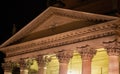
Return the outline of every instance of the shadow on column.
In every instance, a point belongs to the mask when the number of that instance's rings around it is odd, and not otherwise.
[[[2,63],[6,62],[5,61],[4,58],[6,57],[5,53],[4,53],[0,51],[0,74],[4,74],[4,71],[2,67]]]

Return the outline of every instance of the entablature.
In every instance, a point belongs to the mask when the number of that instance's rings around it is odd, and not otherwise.
[[[14,45],[2,48],[0,50],[6,53],[7,57],[17,56],[19,55],[26,54],[28,53],[42,51],[40,52],[44,51],[48,51],[46,50],[50,51],[48,49],[56,48],[57,49],[57,47],[61,47],[67,45],[78,43],[80,44],[82,42],[88,41],[92,40],[106,37],[113,36],[115,37],[120,35],[120,20],[118,20],[120,19],[116,20],[100,24],[97,24],[92,26],[86,27],[79,29],[74,30],[67,32],[62,33],[51,36],[46,37],[35,40],[30,41]],[[53,50],[52,52],[49,53],[52,53],[62,50],[62,49],[58,50]]]

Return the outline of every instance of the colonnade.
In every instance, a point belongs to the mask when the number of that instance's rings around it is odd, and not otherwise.
[[[114,41],[104,42],[103,45],[104,43],[104,48],[105,48],[108,54],[109,59],[108,74],[120,74],[119,70],[120,68],[119,69],[119,64],[120,48],[120,42],[119,42],[115,40]],[[77,46],[77,50],[81,57],[82,61],[82,74],[91,74],[91,65],[92,59],[95,55],[97,51],[98,50],[96,50],[92,47],[89,45],[84,45],[86,46],[78,47]],[[56,53],[56,57],[58,58],[59,64],[59,74],[67,74],[68,70],[68,65],[70,60],[73,56],[73,50],[62,50],[64,51],[60,51]],[[44,57],[44,55],[38,55],[35,57],[38,63],[39,68],[38,73],[39,74],[44,74],[44,68],[46,64],[47,63],[51,61],[51,59],[49,58]],[[19,63],[20,67],[20,74],[25,74],[26,66],[25,59],[23,58],[21,58],[18,63]],[[3,65],[4,70],[4,74],[10,74],[11,70],[11,63],[10,61],[6,61]]]

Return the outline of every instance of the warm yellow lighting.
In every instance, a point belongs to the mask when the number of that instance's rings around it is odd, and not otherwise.
[[[102,49],[97,49],[98,52],[96,54],[92,60],[92,73],[90,74],[108,74],[108,56],[106,51],[104,50],[106,49],[100,48]],[[70,60],[68,68],[68,74],[81,74],[82,68],[82,62],[81,57],[78,53],[74,53],[74,55],[72,59]],[[58,74],[59,72],[59,63],[56,57],[54,56],[53,56],[51,61],[47,66],[46,70],[46,74]],[[34,70],[38,71],[38,68],[37,61],[34,60],[34,62],[32,66],[31,67],[32,70]]]
[[[95,55],[92,61],[92,74],[108,74],[108,56],[106,51],[104,50],[106,49],[101,48],[103,49],[98,49],[98,51],[96,55],[96,57]],[[101,71],[101,69],[102,69],[102,70]]]
[[[36,60],[33,60],[33,65],[31,65],[30,69],[35,70],[33,71],[38,71],[38,64]]]
[[[76,74],[78,73],[74,70],[70,70],[69,69],[68,74]]]

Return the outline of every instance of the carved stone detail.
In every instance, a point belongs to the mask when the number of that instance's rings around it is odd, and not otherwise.
[[[51,57],[43,55],[38,55],[36,59],[38,63],[39,67],[39,69],[38,73],[40,74],[44,74],[45,72],[46,65],[51,61]]]
[[[97,51],[89,46],[90,45],[85,45],[87,46],[77,47],[78,49],[79,54],[80,53],[82,59],[85,60],[92,60],[92,59],[96,53]]]
[[[8,61],[4,63],[3,62],[2,66],[5,72],[10,72],[12,69],[12,62],[10,61]]]
[[[56,54],[57,57],[59,61],[59,63],[64,63],[68,64],[70,60],[73,56],[73,51],[71,50],[67,51],[61,51]]]
[[[38,55],[38,57],[36,58],[38,62],[39,66],[40,67],[44,67],[51,61],[51,57],[42,55]]]
[[[88,40],[92,40],[93,39],[105,37],[107,36],[118,35],[118,33],[117,33],[118,31],[116,33],[116,27],[117,25],[117,30],[120,30],[118,29],[120,26],[120,25],[116,23],[120,21],[118,20],[116,20],[114,21],[109,22],[96,25],[94,25],[88,28],[84,28],[68,32],[62,33],[60,35],[56,35],[45,38],[40,39],[31,41],[32,42],[28,42],[16,45],[5,47],[7,48],[1,48],[2,51],[6,53],[7,57],[9,57],[23,54],[37,51],[45,49],[50,49],[48,48],[56,47],[64,45],[71,44],[84,41]],[[81,38],[82,34],[83,36],[83,38],[82,36]],[[88,35],[86,36],[84,36],[84,35]],[[105,30],[104,32],[102,31]],[[12,52],[13,51],[15,52]]]
[[[114,39],[116,40],[105,42],[103,42],[104,46],[107,51],[108,55],[112,56],[111,55],[119,56],[120,54],[120,41],[117,40],[119,39]]]
[[[20,58],[19,63],[21,70],[25,70],[27,68],[27,64],[25,60],[25,58]]]
[[[36,59],[37,61],[39,66],[43,65],[41,66],[43,67],[45,63],[43,59],[43,55],[39,55],[39,57],[38,55]]]

